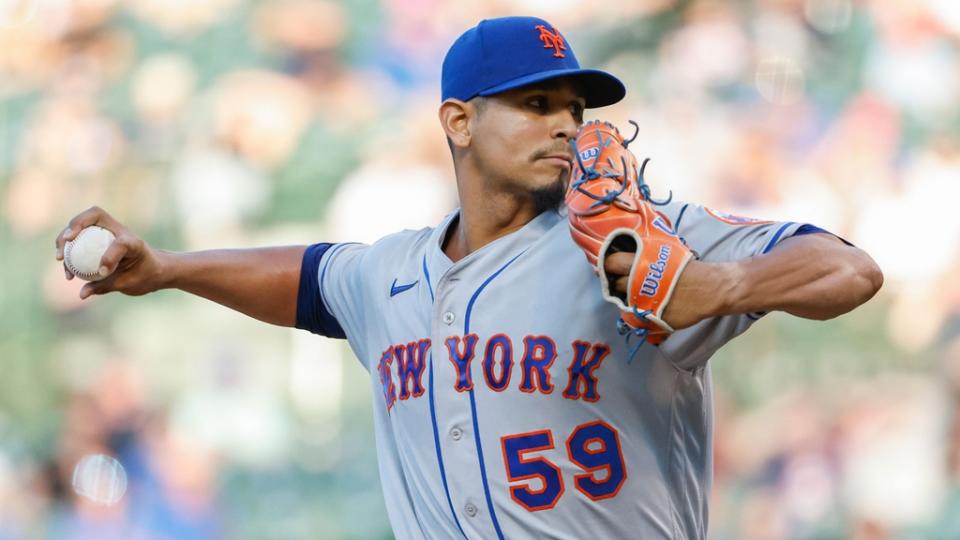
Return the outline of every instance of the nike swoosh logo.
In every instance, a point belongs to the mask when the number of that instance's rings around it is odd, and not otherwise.
[[[406,291],[412,288],[418,284],[419,280],[413,282],[408,284],[401,285],[397,286],[397,280],[396,278],[391,286],[390,293],[391,297]]]

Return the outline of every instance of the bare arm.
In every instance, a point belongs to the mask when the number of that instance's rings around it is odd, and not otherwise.
[[[864,251],[848,245],[829,234],[811,234],[786,239],[769,253],[734,262],[720,263],[691,262],[682,275],[664,315],[664,319],[675,328],[685,328],[708,317],[780,310],[808,319],[826,320],[848,312],[870,299],[882,285],[883,277],[879,267]],[[612,273],[623,275],[629,267],[631,254],[613,254],[606,260],[606,268]],[[617,288],[625,287],[625,277],[617,281]]]
[[[302,257],[306,246],[294,246],[178,253],[154,249],[101,209],[94,207],[76,216],[57,238],[57,258],[62,260],[64,241],[71,240],[86,226],[97,225],[111,230],[117,237],[100,261],[109,277],[85,284],[80,293],[81,298],[115,291],[136,296],[167,288],[176,288],[208,299],[268,323],[292,327],[296,321],[297,298]],[[72,275],[65,269],[67,279],[73,279]]]
[[[283,326],[294,326],[296,319],[297,300],[302,256],[306,246],[284,246],[252,249],[220,250],[183,253],[160,252],[160,259],[163,263],[163,283],[161,288],[176,288],[208,299],[262,321]]]

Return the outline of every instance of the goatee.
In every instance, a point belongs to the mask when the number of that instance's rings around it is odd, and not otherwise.
[[[532,194],[535,209],[538,215],[547,210],[558,211],[565,198],[567,181],[569,173],[562,173],[557,177],[556,181],[547,186],[534,190]]]

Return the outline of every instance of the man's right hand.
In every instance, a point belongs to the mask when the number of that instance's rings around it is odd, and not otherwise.
[[[117,237],[100,260],[108,277],[99,281],[86,283],[80,291],[81,298],[116,291],[135,296],[166,288],[175,288],[213,301],[262,321],[283,326],[295,326],[301,266],[306,246],[282,246],[242,249],[224,249],[182,253],[153,249],[102,209],[93,207],[77,215],[56,239],[56,258],[62,261],[65,242],[74,238],[85,226],[98,225],[111,231]],[[73,275],[65,268],[67,279],[73,279]]]
[[[96,225],[110,230],[116,238],[103,255],[100,263],[101,273],[109,276],[101,280],[87,283],[80,290],[80,297],[84,299],[92,295],[116,291],[129,295],[137,296],[149,293],[164,287],[163,253],[152,249],[149,245],[116,220],[101,208],[95,206],[88,209],[71,219],[67,228],[59,234],[56,240],[56,258],[62,262],[65,242],[72,240],[86,227]],[[74,275],[64,266],[64,271],[67,279],[73,279]]]

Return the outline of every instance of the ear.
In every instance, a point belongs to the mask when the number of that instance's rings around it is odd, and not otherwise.
[[[439,111],[439,118],[443,129],[453,145],[457,147],[464,148],[469,146],[471,139],[471,124],[470,120],[475,114],[475,108],[473,104],[453,98],[449,98],[441,104]]]

